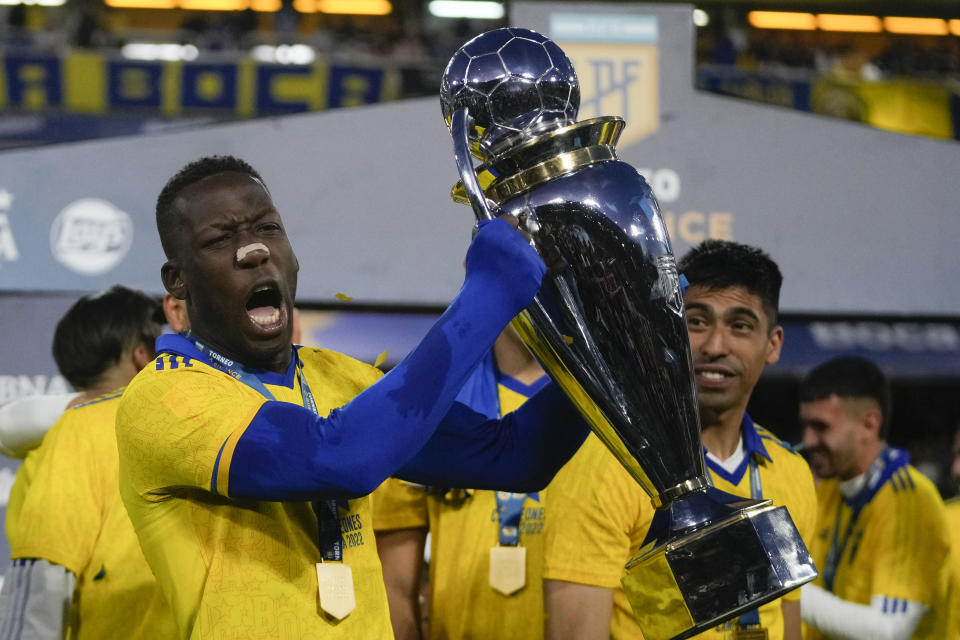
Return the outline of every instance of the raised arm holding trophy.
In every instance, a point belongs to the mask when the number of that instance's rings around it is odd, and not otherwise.
[[[631,165],[618,160],[615,146],[625,121],[613,116],[575,122],[580,96],[575,70],[560,48],[544,36],[522,28],[488,31],[467,43],[450,59],[441,84],[442,111],[451,131],[461,181],[454,189],[454,199],[470,204],[479,220],[511,215],[552,270],[533,302],[514,322],[515,328],[611,451],[649,495],[657,511],[645,544],[631,562],[624,586],[646,639],[686,638],[780,596],[817,576],[815,567],[786,509],[764,500],[747,500],[714,489],[706,479],[680,279],[656,199],[647,183]]]

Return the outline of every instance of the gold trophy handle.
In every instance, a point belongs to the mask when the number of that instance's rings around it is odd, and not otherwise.
[[[473,125],[473,120],[466,107],[462,107],[452,112],[450,128],[453,140],[455,159],[465,191],[478,221],[492,219],[496,217],[487,206],[486,198],[479,184],[473,165],[468,134]]]

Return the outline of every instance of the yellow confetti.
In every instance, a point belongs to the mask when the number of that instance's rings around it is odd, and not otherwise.
[[[352,297],[345,294],[341,292],[339,292],[334,296],[338,299],[342,301],[352,301],[353,299]]]
[[[563,335],[564,340],[569,344],[571,344],[574,342],[574,338],[571,336]]]
[[[377,368],[381,367],[385,363],[389,353],[389,350],[385,350],[378,355],[375,361],[373,366]]]

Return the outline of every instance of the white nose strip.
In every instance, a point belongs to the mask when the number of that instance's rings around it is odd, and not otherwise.
[[[238,249],[236,255],[237,262],[242,261],[249,254],[255,251],[262,251],[266,253],[269,258],[270,252],[267,246],[261,243],[253,243]]]

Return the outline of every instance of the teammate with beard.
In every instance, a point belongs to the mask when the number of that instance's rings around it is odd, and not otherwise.
[[[953,575],[945,508],[934,484],[909,464],[909,453],[887,445],[890,410],[890,390],[882,371],[871,362],[857,357],[840,357],[819,366],[807,375],[800,387],[800,417],[807,457],[817,476],[823,478],[817,488],[819,503],[816,536],[810,552],[821,573],[815,582],[804,586],[803,620],[809,628],[808,640],[823,638],[877,640],[937,639],[954,638],[948,594]]]

